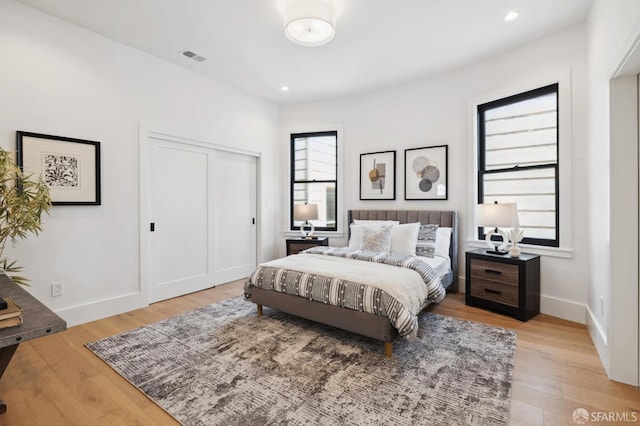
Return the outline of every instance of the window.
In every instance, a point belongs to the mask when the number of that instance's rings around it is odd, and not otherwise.
[[[301,221],[294,221],[293,212],[293,205],[306,203],[318,205],[318,220],[311,220],[316,231],[337,231],[337,225],[337,146],[337,131],[329,131],[325,132],[303,133],[291,134],[291,181],[290,230],[300,229]]]
[[[484,104],[478,106],[478,203],[517,203],[520,226],[524,232],[523,244],[559,247],[559,180],[558,147],[559,133],[558,84],[554,84]],[[484,228],[478,228],[478,239],[484,239]]]

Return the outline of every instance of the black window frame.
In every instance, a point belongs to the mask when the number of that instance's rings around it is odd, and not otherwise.
[[[477,204],[482,204],[484,199],[484,175],[538,169],[553,169],[555,174],[555,239],[536,238],[526,237],[520,243],[525,244],[549,247],[560,247],[560,177],[559,173],[560,159],[560,90],[559,83],[552,84],[489,102],[477,106],[478,137]],[[506,168],[486,170],[486,165],[485,115],[485,111],[545,95],[556,93],[556,164],[547,164],[524,166],[518,165]],[[485,236],[482,226],[477,228],[478,239],[483,240]]]
[[[295,184],[324,183],[335,183],[335,204],[334,208],[335,226],[331,227],[326,226],[322,227],[315,227],[315,231],[337,232],[338,228],[338,223],[340,219],[338,215],[339,206],[338,205],[338,148],[338,130],[333,130],[329,131],[323,131],[295,133],[290,133],[290,202],[289,209],[290,231],[300,230],[300,226],[296,226],[293,215],[294,207],[294,190]],[[336,161],[335,180],[295,180],[295,140],[301,138],[320,137],[322,136],[331,136],[335,137],[336,143]]]

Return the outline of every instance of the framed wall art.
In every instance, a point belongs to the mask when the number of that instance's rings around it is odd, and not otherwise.
[[[448,146],[446,145],[408,149],[405,150],[405,200],[448,200]]]
[[[100,188],[100,142],[27,132],[18,131],[16,136],[18,165],[27,173],[39,174],[49,188],[53,205],[101,205]]]
[[[366,153],[360,155],[360,200],[395,200],[396,174],[396,151],[386,151],[384,152]]]

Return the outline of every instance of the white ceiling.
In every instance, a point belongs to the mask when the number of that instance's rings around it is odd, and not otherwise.
[[[300,47],[288,41],[283,34],[283,0],[17,0],[23,3],[123,43],[278,103],[300,102],[347,96],[387,87],[473,62],[587,19],[592,0],[336,0],[337,28],[335,39],[325,46],[313,48]],[[181,55],[182,49],[189,49],[208,59],[200,64]],[[503,16],[512,9],[521,14],[514,22],[504,22]],[[279,90],[284,84],[291,89],[287,92]]]

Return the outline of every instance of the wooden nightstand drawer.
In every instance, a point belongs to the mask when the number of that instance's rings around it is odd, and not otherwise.
[[[518,287],[516,281],[516,285],[505,284],[493,281],[488,281],[477,278],[471,280],[470,289],[470,294],[471,296],[498,303],[515,307],[518,308]]]
[[[518,286],[518,273],[519,269],[517,265],[505,264],[494,262],[477,259],[471,259],[471,277],[474,279],[478,279],[507,284],[514,286]]]

